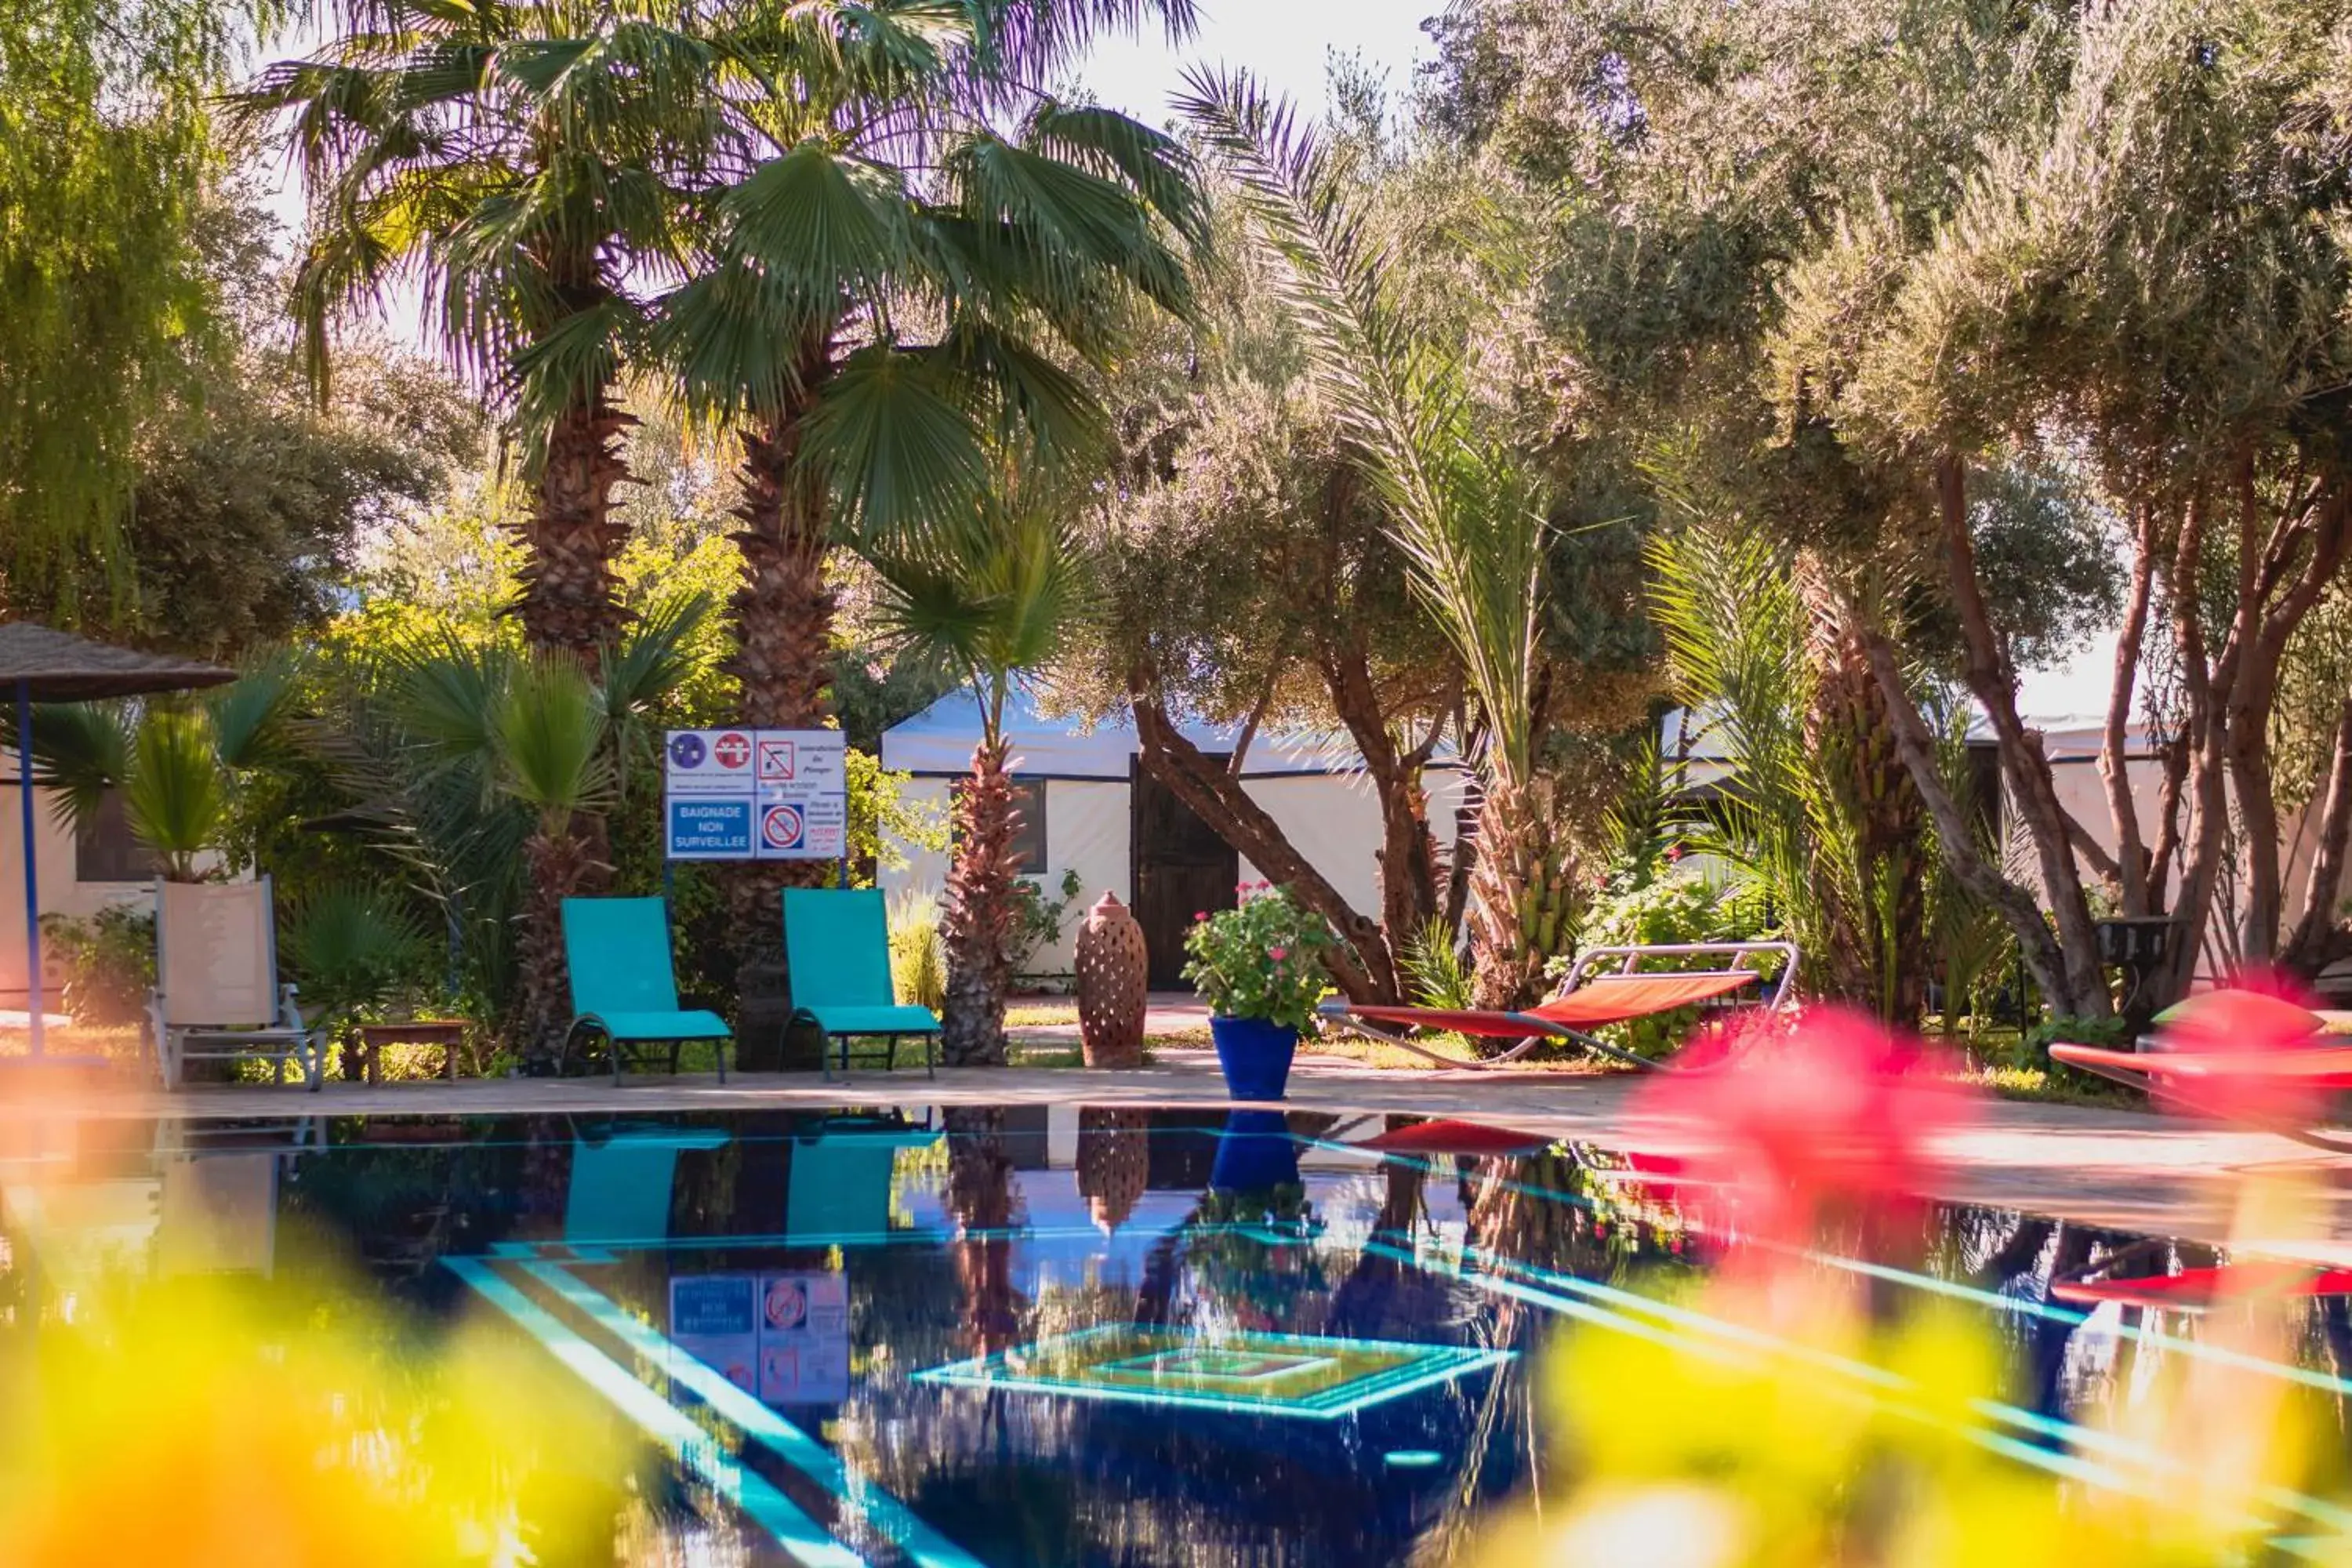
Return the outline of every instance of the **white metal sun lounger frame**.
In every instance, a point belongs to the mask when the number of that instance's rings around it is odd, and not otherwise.
[[[1783,959],[1779,979],[1758,1010],[1783,1011],[1791,1002],[1801,952],[1796,944],[1786,941],[1605,945],[1587,949],[1577,957],[1559,988],[1547,1000],[1557,1001],[1587,987],[1640,974],[1637,964],[1649,958],[1724,955],[1728,961],[1720,968],[1669,972],[1685,978],[1759,974],[1759,961],[1767,954]],[[1492,1070],[1511,1065],[1542,1044],[1565,1041],[1598,1055],[1650,1072],[1688,1071],[1615,1047],[1580,1029],[1532,1014],[1506,1015],[1526,1019],[1530,1033],[1494,1058],[1466,1058],[1436,1051],[1402,1035],[1355,1017],[1346,999],[1332,999],[1318,1008],[1323,1018],[1368,1037],[1449,1068]],[[1605,961],[1617,966],[1607,974],[1596,972]]]

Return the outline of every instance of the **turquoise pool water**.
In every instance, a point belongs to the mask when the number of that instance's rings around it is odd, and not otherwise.
[[[1382,1158],[1353,1147],[1386,1120],[1034,1106],[583,1118],[291,1120],[273,1124],[114,1122],[86,1128],[70,1155],[18,1155],[1,1168],[0,1357],[46,1333],[79,1331],[72,1283],[99,1256],[154,1275],[223,1270],[290,1294],[329,1271],[395,1306],[419,1343],[477,1319],[552,1366],[656,1462],[614,1479],[614,1561],[633,1563],[1324,1565],[1447,1562],[1487,1510],[1529,1486],[1546,1438],[1530,1402],[1541,1344],[1561,1326],[1705,1345],[1724,1327],[1646,1296],[1707,1267],[1711,1245],[1605,1151],[1556,1149],[1537,1156]],[[2050,1299],[2050,1282],[2134,1247],[2150,1273],[2194,1252],[2000,1210],[1942,1208],[1879,1257],[1822,1256],[1891,1302],[1928,1294],[1985,1315],[2016,1360],[2016,1402],[1989,1409],[1989,1426],[2026,1462],[2100,1479],[2074,1426],[2166,1357],[2200,1353],[2185,1319],[2125,1306],[2077,1310]],[[2302,1359],[2242,1375],[2290,1377],[2342,1395],[2352,1332],[2340,1299],[2312,1302]]]

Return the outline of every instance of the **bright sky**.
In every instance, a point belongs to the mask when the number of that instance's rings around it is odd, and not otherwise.
[[[1106,40],[1079,78],[1103,102],[1158,126],[1170,118],[1169,100],[1181,87],[1183,68],[1197,63],[1252,69],[1271,90],[1318,113],[1326,100],[1327,64],[1331,53],[1359,53],[1376,76],[1384,74],[1392,101],[1411,89],[1413,63],[1429,52],[1421,22],[1444,9],[1444,0],[1199,0],[1200,27],[1190,42],[1173,49],[1156,33],[1146,38]]]

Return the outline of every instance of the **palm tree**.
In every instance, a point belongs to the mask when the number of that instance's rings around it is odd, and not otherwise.
[[[1173,140],[1108,110],[1062,104],[1034,87],[1105,26],[1159,17],[1173,37],[1192,26],[1191,0],[959,0],[947,5],[863,8],[853,30],[820,5],[728,45],[766,73],[739,103],[748,141],[761,153],[702,205],[709,229],[687,281],[655,305],[650,332],[690,417],[734,432],[741,448],[743,576],[731,605],[743,723],[784,729],[829,724],[835,605],[826,563],[846,526],[898,537],[973,510],[993,472],[992,449],[1012,440],[1048,467],[1093,451],[1104,421],[1097,395],[1071,367],[1105,359],[1132,306],[1188,310],[1187,273],[1168,236],[1198,241],[1202,218],[1187,156]],[[778,888],[828,874],[821,864],[760,862],[727,868],[751,1053],[762,1049],[752,1014],[783,993],[773,936]]]
[[[1475,998],[1481,1007],[1517,1006],[1539,981],[1544,962],[1571,937],[1577,893],[1549,778],[1539,770],[1541,634],[1546,616],[1549,530],[1543,485],[1514,450],[1480,431],[1458,357],[1427,342],[1398,306],[1387,279],[1388,258],[1372,242],[1340,163],[1283,108],[1268,102],[1247,74],[1193,73],[1178,106],[1234,178],[1261,240],[1283,263],[1282,293],[1299,331],[1309,375],[1340,416],[1355,460],[1383,500],[1389,531],[1407,561],[1416,590],[1452,646],[1478,710],[1480,805],[1471,886]]]
[[[682,193],[721,143],[718,81],[724,61],[707,41],[666,22],[667,9],[622,0],[490,0],[465,5],[341,0],[343,33],[309,59],[275,63],[236,100],[246,123],[275,126],[299,162],[311,215],[294,298],[314,376],[325,384],[331,321],[356,305],[383,303],[404,284],[417,285],[447,358],[509,408],[521,434],[535,491],[522,531],[529,547],[516,607],[531,647],[566,652],[586,665],[617,637],[623,618],[612,563],[626,531],[612,516],[613,491],[625,474],[615,443],[629,421],[613,398],[642,313],[632,274],[662,268],[679,249],[674,228]]]
[[[1049,502],[1015,493],[1013,500],[938,528],[895,552],[874,547],[869,553],[883,584],[881,616],[888,636],[904,650],[948,664],[967,678],[980,711],[983,734],[955,798],[953,851],[941,926],[949,972],[941,1045],[944,1059],[956,1065],[1002,1065],[1006,1061],[1005,1014],[1013,956],[1010,948],[1017,912],[1015,838],[1020,828],[1003,727],[1006,704],[1018,674],[1047,666],[1062,649],[1086,611],[1087,576],[1073,528]]]
[[[393,712],[383,756],[352,771],[352,782],[385,825],[411,841],[440,898],[465,900],[497,926],[499,913],[514,910],[513,1036],[528,1064],[544,1069],[561,1056],[569,994],[560,921],[562,899],[604,889],[610,873],[601,814],[622,800],[632,777],[651,765],[659,706],[694,672],[688,649],[711,613],[708,599],[688,594],[656,601],[635,618],[620,643],[599,657],[600,681],[591,681],[573,660],[522,658],[499,646],[471,647],[446,632],[426,634],[394,651],[387,674]]]
[[[220,848],[241,776],[289,756],[295,743],[290,722],[298,694],[299,664],[288,657],[271,658],[233,684],[192,701],[136,704],[117,701],[45,704],[32,710],[32,747],[37,783],[51,792],[59,821],[78,835],[93,826],[110,793],[120,791],[125,822],[133,837],[155,856],[161,874],[171,880],[196,880],[200,858]]]
[[[574,818],[601,810],[611,799],[616,779],[605,746],[607,724],[604,699],[573,663],[541,658],[517,667],[492,714],[492,744],[500,791],[534,814],[535,829],[523,847],[530,896],[519,945],[520,990],[515,1036],[527,1062],[542,1067],[560,1059],[572,1012],[561,915],[563,900],[580,892],[597,863],[589,837],[574,830]]]

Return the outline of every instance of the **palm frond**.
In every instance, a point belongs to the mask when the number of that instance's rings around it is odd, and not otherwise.
[[[605,721],[601,698],[574,662],[561,657],[527,661],[517,667],[493,710],[493,742],[502,789],[536,813],[551,830],[560,830],[574,813],[597,809],[610,798],[614,774],[604,749]]]
[[[130,770],[122,789],[126,818],[134,837],[164,861],[169,875],[181,879],[192,876],[194,858],[215,844],[227,803],[226,779],[207,711],[201,709],[154,709],[144,714],[133,742]]]
[[[1339,415],[1358,460],[1386,502],[1391,534],[1412,568],[1413,584],[1453,645],[1492,726],[1492,753],[1510,778],[1528,777],[1534,754],[1534,682],[1546,610],[1549,529],[1543,484],[1507,446],[1479,437],[1458,364],[1422,340],[1390,297],[1386,264],[1342,171],[1314,134],[1295,123],[1289,109],[1265,97],[1250,76],[1194,70],[1177,105],[1232,176],[1261,237],[1283,264],[1281,293],[1301,331],[1311,376]]]
[[[831,479],[846,515],[862,530],[886,537],[918,531],[976,509],[990,475],[987,443],[975,410],[956,394],[943,361],[882,343],[869,346],[846,358],[807,421],[803,460]]]
[[[79,833],[94,822],[109,791],[119,788],[130,772],[138,709],[117,701],[34,705],[31,710],[32,751],[36,783],[52,793],[52,812],[59,825]],[[12,750],[17,743],[13,709],[0,703],[0,731]]]

